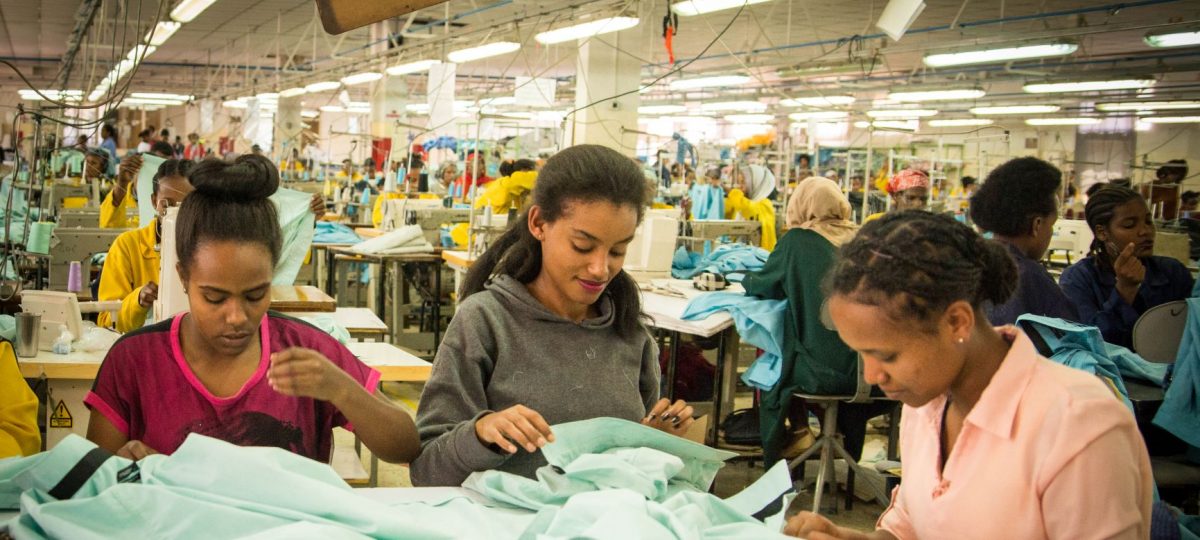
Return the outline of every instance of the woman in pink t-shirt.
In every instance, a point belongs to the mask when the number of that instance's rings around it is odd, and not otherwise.
[[[1153,487],[1147,453],[1131,413],[1102,381],[1091,374],[1056,364],[1038,355],[1030,339],[1014,327],[992,328],[983,311],[985,304],[1003,304],[1016,289],[1018,274],[1005,248],[976,234],[949,216],[909,210],[888,215],[863,227],[855,239],[843,246],[829,279],[828,311],[842,340],[861,355],[865,380],[904,404],[901,426],[902,482],[872,533],[837,527],[823,517],[804,511],[790,520],[785,532],[809,539],[1074,539],[1148,538]]]
[[[262,156],[246,155],[231,163],[212,159],[197,165],[188,176],[196,190],[180,205],[176,231],[177,267],[191,310],[124,336],[109,351],[85,403],[92,409],[87,438],[104,448],[135,460],[153,453],[172,453],[193,432],[248,446],[277,446],[323,462],[329,461],[333,426],[351,427],[374,454],[389,462],[410,462],[420,449],[412,417],[375,393],[380,374],[362,363],[335,339],[304,322],[268,311],[272,276],[280,255],[281,235],[273,203],[267,199],[280,185],[276,167]]]

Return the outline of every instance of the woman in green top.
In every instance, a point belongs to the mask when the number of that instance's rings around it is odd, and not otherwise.
[[[802,403],[793,404],[792,395],[797,392],[820,394],[850,394],[855,390],[857,382],[857,356],[838,336],[821,322],[821,309],[825,298],[821,288],[822,281],[834,262],[837,249],[855,235],[856,227],[850,220],[852,208],[836,183],[823,177],[811,177],[798,185],[789,200],[786,215],[788,229],[760,272],[746,277],[743,284],[748,295],[772,299],[786,299],[789,303],[785,318],[781,374],[778,384],[770,391],[763,393],[760,405],[760,425],[765,462],[770,464],[779,459],[786,440],[785,420],[792,410],[792,430],[807,430],[807,415]],[[839,430],[845,435],[847,451],[857,456],[861,451],[868,412],[860,407],[843,405],[839,410]]]

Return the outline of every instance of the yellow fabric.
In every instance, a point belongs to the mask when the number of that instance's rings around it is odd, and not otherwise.
[[[97,322],[98,326],[115,329],[123,333],[138,329],[144,325],[149,309],[141,306],[138,301],[141,289],[146,283],[159,281],[160,257],[155,249],[156,239],[156,219],[147,226],[126,232],[117,237],[109,251],[104,266],[97,298],[102,301],[122,301],[122,306],[113,322],[111,312],[100,312]]]
[[[662,203],[655,202],[651,204],[651,209],[656,209],[656,210],[660,209],[669,210],[675,209],[674,206]]]
[[[372,223],[377,228],[381,226],[383,218],[383,205],[385,200],[397,200],[407,198],[404,194],[399,193],[385,192],[376,197],[372,213]]]
[[[37,423],[38,400],[21,375],[11,343],[0,341],[0,459],[33,455],[40,450],[41,441]]]
[[[460,223],[453,226],[450,230],[450,235],[457,247],[464,248],[468,246],[468,241],[469,223]]]
[[[87,205],[88,199],[85,197],[64,197],[62,203],[62,207],[65,209],[72,209],[83,208]]]
[[[761,225],[761,247],[771,252],[776,244],[777,239],[776,230],[776,215],[771,199],[765,199],[755,202],[751,202],[740,189],[733,189],[727,195],[725,204],[726,210],[726,219],[735,219],[739,214],[745,219],[759,221]]]
[[[885,212],[881,212],[870,215],[863,222],[863,224],[865,224],[872,221],[877,219],[885,215],[887,213]]]
[[[133,189],[127,189],[126,194],[119,205],[114,205],[112,201],[113,195],[111,191],[107,194],[101,204],[100,211],[99,228],[136,228],[138,225],[138,217],[131,218],[127,216],[128,209],[132,208],[137,209],[137,203],[133,196]],[[131,183],[130,188],[134,187]]]
[[[495,214],[503,214],[508,212],[509,208],[515,207],[519,208],[523,203],[526,196],[533,188],[536,183],[537,171],[518,171],[507,177],[502,177],[485,184],[483,193],[475,200],[475,208],[481,208],[490,205]]]

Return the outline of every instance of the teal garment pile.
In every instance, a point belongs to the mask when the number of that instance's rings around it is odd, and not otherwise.
[[[1193,447],[1190,456],[1200,455],[1196,448],[1200,446],[1200,298],[1188,298],[1188,314],[1184,333],[1176,359],[1172,380],[1165,393],[1164,400],[1155,417],[1153,423],[1178,437]]]
[[[788,304],[786,300],[762,299],[738,293],[716,292],[695,297],[687,305],[681,317],[685,320],[701,320],[718,311],[726,311],[731,315],[742,341],[763,350],[763,354],[757,358],[741,377],[746,384],[765,391],[771,391],[781,378],[783,346],[782,338],[785,334],[784,327]]]
[[[689,279],[703,272],[713,272],[723,275],[731,282],[740,282],[745,273],[761,271],[771,253],[759,247],[736,243],[738,244],[722,244],[706,255],[688,252],[683,246],[677,249],[672,262],[672,276],[676,279]]]
[[[715,450],[628,421],[603,418],[554,426],[557,441],[546,448],[549,465],[538,474],[554,484],[544,485],[526,478],[493,471],[472,476],[470,490],[424,491],[419,499],[396,501],[367,497],[347,486],[331,467],[278,448],[248,448],[193,434],[172,456],[153,455],[135,463],[97,449],[94,444],[72,434],[51,450],[31,457],[0,460],[0,510],[20,510],[20,515],[0,524],[0,531],[18,540],[56,538],[94,540],[114,538],[407,539],[488,538],[522,540],[585,538],[623,540],[662,538],[717,540],[741,538],[778,538],[793,490],[787,467],[782,462],[745,491],[724,501],[704,492],[729,453]]]
[[[363,239],[349,227],[343,224],[324,221],[318,221],[316,226],[312,240],[314,244],[336,244],[340,243],[353,244],[363,241]]]
[[[308,254],[313,241],[315,217],[310,208],[312,195],[307,193],[285,188],[280,188],[269,198],[275,203],[283,240],[280,258],[271,284],[278,285],[293,285],[296,277]]]
[[[1131,402],[1119,367],[1108,355],[1107,348],[1100,331],[1097,327],[1084,325],[1055,318],[1026,314],[1018,318],[1017,325],[1023,329],[1041,352],[1054,362],[1095,374],[1112,385],[1118,392],[1127,408],[1133,411],[1133,406]],[[1045,348],[1049,348],[1050,354],[1045,353]]]
[[[691,201],[691,208],[692,218],[696,220],[718,220],[726,218],[724,206],[725,196],[724,192],[720,187],[707,184],[695,183],[691,188],[689,194]]]

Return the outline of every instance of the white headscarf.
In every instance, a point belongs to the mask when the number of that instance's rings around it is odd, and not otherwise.
[[[744,165],[740,167],[740,171],[746,183],[747,189],[745,194],[750,201],[755,202],[762,200],[768,197],[776,187],[776,176],[768,169],[760,165]]]

